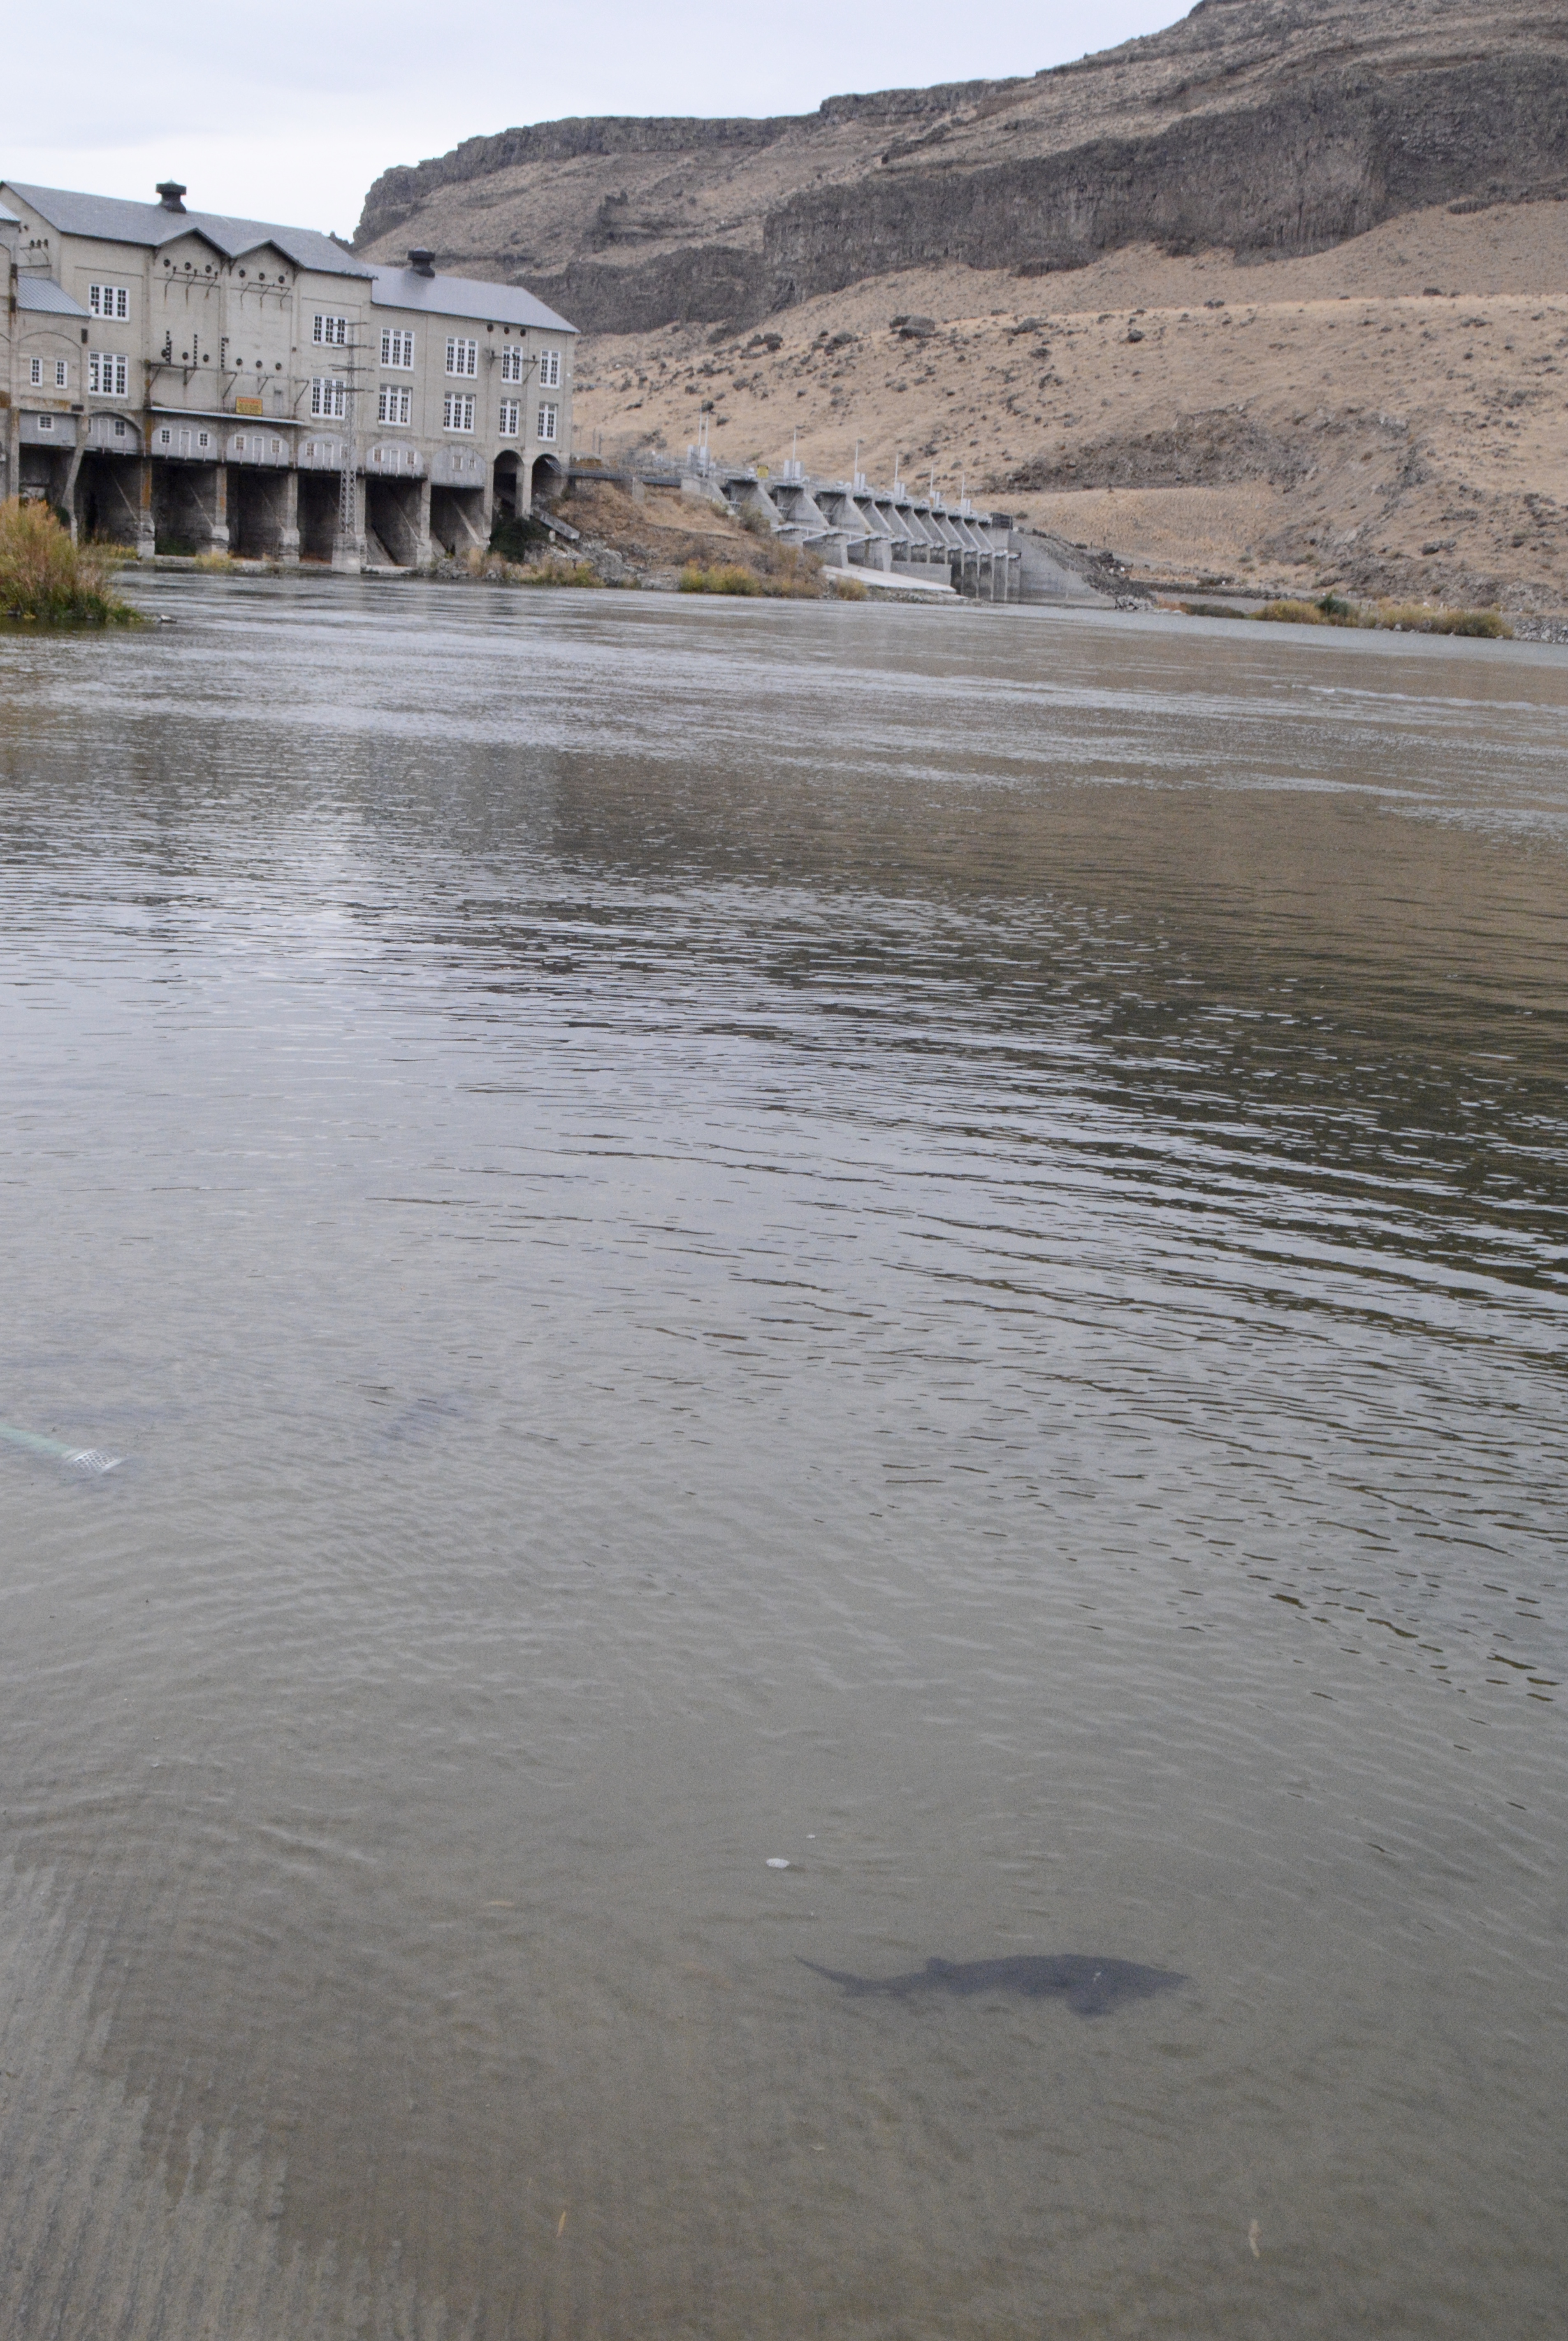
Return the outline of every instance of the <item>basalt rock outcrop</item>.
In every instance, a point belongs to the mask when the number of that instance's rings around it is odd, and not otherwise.
[[[1166,32],[1028,77],[829,99],[814,115],[759,120],[590,119],[534,125],[469,140],[444,157],[386,172],[369,192],[355,244],[377,259],[423,242],[448,270],[522,280],[590,332],[645,332],[676,320],[740,324],[859,282],[911,267],[956,263],[1044,276],[1139,241],[1181,252],[1219,246],[1258,260],[1318,251],[1421,206],[1523,201],[1568,193],[1568,6],[1487,0],[1205,0]]]
[[[1294,486],[1313,466],[1307,444],[1298,434],[1284,435],[1233,409],[1181,414],[1167,427],[1134,434],[1085,440],[1042,452],[994,484],[1003,493],[1066,493],[1087,488],[1140,489],[1264,481],[1275,485]]]

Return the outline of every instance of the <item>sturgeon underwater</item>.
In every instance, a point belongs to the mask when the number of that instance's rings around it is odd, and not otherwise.
[[[1188,1980],[1183,1974],[1118,1959],[1080,1955],[1044,1956],[1023,1955],[956,1963],[933,1957],[923,1968],[883,1978],[862,1977],[803,1960],[812,1971],[841,1986],[849,1997],[874,1994],[902,1997],[932,1991],[963,1997],[992,1993],[1014,1993],[1029,1998],[1063,1997],[1074,2013],[1086,2017],[1104,2015],[1132,2001],[1154,1997]]]

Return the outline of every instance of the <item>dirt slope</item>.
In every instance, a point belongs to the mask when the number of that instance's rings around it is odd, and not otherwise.
[[[857,439],[870,475],[970,485],[1038,527],[1116,551],[1144,575],[1188,580],[1223,575],[1293,588],[1336,579],[1357,589],[1549,612],[1568,608],[1568,204],[1551,202],[1469,213],[1425,212],[1313,257],[1248,267],[1223,252],[1176,257],[1138,247],[1044,284],[962,269],[917,272],[818,299],[769,322],[776,351],[744,334],[714,348],[699,327],[593,340],[584,353],[577,395],[578,442],[615,455],[641,444],[681,450],[694,440],[704,403],[715,448],[774,464],[795,445],[815,472],[846,474]],[[889,320],[910,313],[934,321],[930,336],[908,340]]]

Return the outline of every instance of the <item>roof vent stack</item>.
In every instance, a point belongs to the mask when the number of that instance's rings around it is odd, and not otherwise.
[[[418,275],[429,278],[434,276],[434,253],[430,248],[423,247],[409,248],[407,256],[410,271]]]
[[[187,190],[185,185],[171,179],[158,184],[155,190],[160,199],[162,207],[170,212],[183,214],[185,208],[183,199]]]

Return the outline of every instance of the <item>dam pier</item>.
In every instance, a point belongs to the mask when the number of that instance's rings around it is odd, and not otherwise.
[[[920,494],[897,477],[891,487],[874,486],[862,471],[838,480],[809,474],[799,458],[787,459],[776,470],[724,462],[701,444],[687,448],[684,463],[632,460],[618,466],[588,457],[571,465],[573,480],[616,482],[641,502],[650,488],[704,501],[816,557],[830,570],[847,572],[871,592],[1007,603],[1023,599],[1024,546],[1011,515],[978,510],[966,495],[951,503],[934,491]]]

